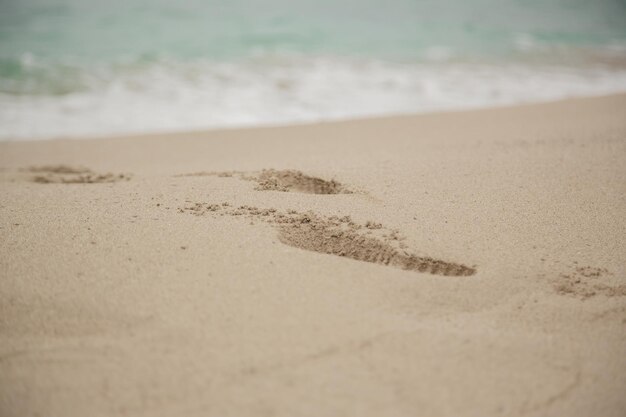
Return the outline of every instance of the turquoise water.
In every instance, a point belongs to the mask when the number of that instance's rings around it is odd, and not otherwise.
[[[8,138],[190,128],[287,122],[486,105],[626,90],[626,0],[493,0],[455,1],[365,0],[307,1],[267,0],[197,1],[133,0],[0,0],[0,137]]]

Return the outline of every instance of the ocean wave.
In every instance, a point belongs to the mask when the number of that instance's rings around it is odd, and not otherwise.
[[[24,56],[17,71],[26,71],[28,75],[12,84],[3,82],[0,94],[0,139],[11,139],[102,136],[120,134],[312,122],[379,115],[484,107],[626,91],[626,71],[621,65],[564,66],[524,64],[474,64],[446,60],[450,52],[442,47],[431,51],[432,59],[418,63],[394,62],[379,60],[297,55],[285,56],[262,54],[251,58],[228,62],[200,61],[181,61],[147,58],[98,67],[83,67],[66,63],[49,68],[32,57]],[[528,42],[520,37],[522,46]]]

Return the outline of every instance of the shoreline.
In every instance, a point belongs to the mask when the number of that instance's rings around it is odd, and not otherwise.
[[[626,89],[609,93],[602,92],[594,94],[570,94],[560,98],[526,99],[515,102],[508,102],[497,104],[477,104],[470,106],[453,106],[442,108],[433,108],[420,111],[406,111],[346,116],[333,116],[316,120],[295,120],[287,122],[265,122],[237,125],[217,125],[213,127],[183,129],[179,128],[167,129],[143,129],[143,131],[132,131],[116,133],[106,133],[101,135],[85,134],[58,135],[47,137],[34,136],[28,137],[0,138],[0,143],[9,142],[26,142],[60,140],[93,140],[128,137],[163,136],[198,134],[207,132],[281,128],[294,127],[303,127],[336,123],[345,123],[371,120],[401,118],[481,111],[530,106],[579,100],[618,96],[626,94]]]
[[[626,93],[617,95],[483,109],[382,117],[312,124],[110,137],[91,140],[67,139],[0,142],[0,387],[0,415],[238,415],[398,415],[622,416],[626,406],[626,269],[623,262],[626,251]]]

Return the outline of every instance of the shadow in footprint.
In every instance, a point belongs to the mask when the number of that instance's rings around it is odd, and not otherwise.
[[[229,177],[236,177],[242,180],[257,182],[256,190],[265,191],[298,192],[312,194],[348,194],[353,193],[348,188],[339,182],[334,180],[326,180],[321,178],[308,175],[296,170],[283,170],[267,169],[257,173],[248,173],[235,171],[215,172],[200,172],[180,175],[183,176],[206,176]]]
[[[276,170],[271,169],[267,170],[263,170],[258,176],[251,178],[258,183],[256,189],[264,191],[270,190],[283,191],[287,192],[291,191],[314,194],[341,194],[352,193],[344,185],[334,180],[325,180],[320,178],[307,175],[299,171],[293,170]]]

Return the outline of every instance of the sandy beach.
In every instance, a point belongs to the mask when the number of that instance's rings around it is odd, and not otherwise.
[[[97,139],[1,142],[0,150],[0,416],[54,416],[625,416],[626,410],[626,94],[495,109],[379,118],[307,125]]]

